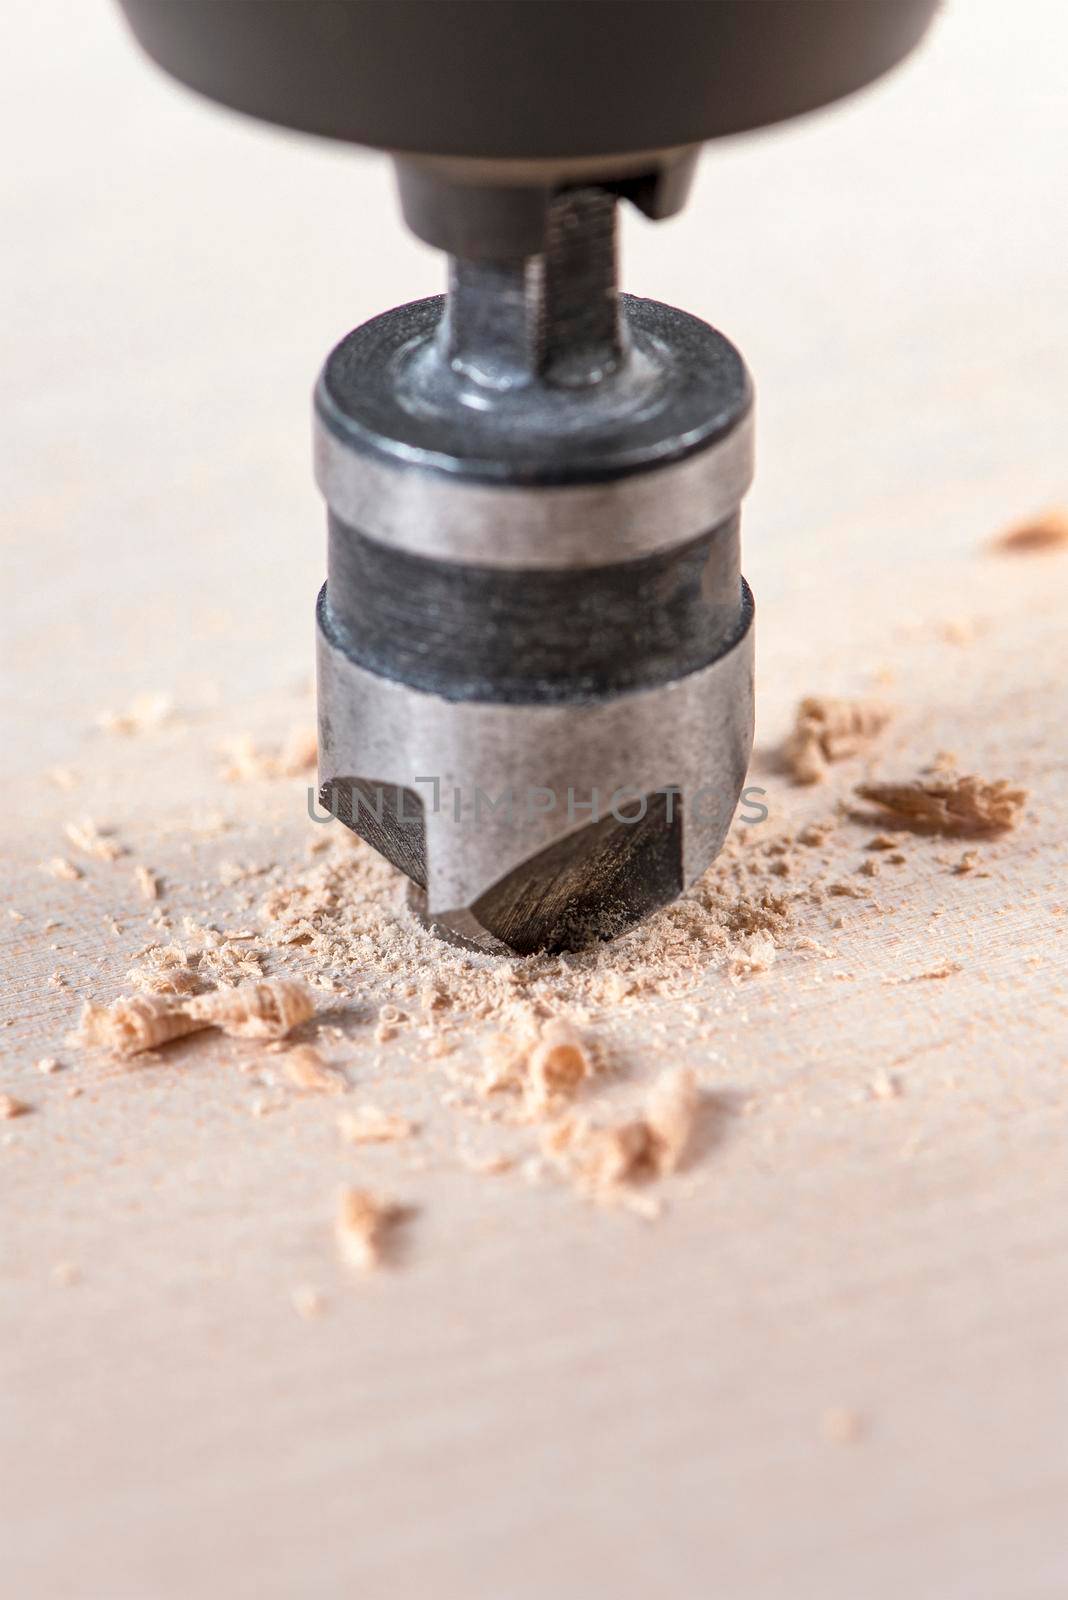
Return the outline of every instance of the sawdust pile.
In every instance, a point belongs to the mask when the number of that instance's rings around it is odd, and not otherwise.
[[[997,552],[1008,554],[1025,554],[1047,552],[1068,547],[1068,507],[1058,506],[1049,509],[1035,517],[1011,526],[998,535],[992,542],[991,548]]]
[[[810,696],[801,700],[797,708],[794,727],[783,748],[783,762],[796,783],[811,784],[825,781],[830,764],[859,755],[875,740],[891,719],[894,710],[883,702],[866,699],[851,699]]]
[[[392,1032],[410,1026],[413,1003],[430,1031],[446,1032],[460,1015],[469,1024],[500,1020],[513,1033],[518,1015],[545,1021],[565,1011],[575,1026],[644,999],[684,996],[711,969],[722,968],[739,977],[765,970],[793,927],[793,900],[804,891],[767,880],[775,859],[772,844],[741,845],[732,840],[709,872],[677,901],[614,941],[579,952],[505,959],[449,946],[414,920],[404,904],[402,880],[392,868],[363,844],[344,842],[289,883],[270,891],[260,907],[264,943],[281,951],[318,984],[344,994],[354,985],[369,1003],[395,1005],[401,1014],[388,1022]]]
[[[202,995],[185,998],[151,995],[124,996],[107,1008],[88,1002],[82,1015],[79,1042],[90,1047],[105,1048],[123,1058],[160,1047],[198,1031],[215,1027],[236,1038],[278,1040],[314,1014],[315,1002],[303,983],[290,979],[274,978],[233,989],[218,989]]]
[[[262,977],[267,948],[250,929],[227,933],[195,923],[191,918],[185,918],[184,929],[187,943],[152,943],[138,952],[137,963],[127,971],[127,980],[144,993],[163,995],[197,995],[215,985],[233,986]]]
[[[906,782],[894,783],[866,783],[855,786],[857,795],[912,823],[928,826],[942,833],[953,835],[1006,830],[1014,827],[1028,798],[1028,791],[1003,779],[990,782],[973,775],[954,776],[933,774]]]

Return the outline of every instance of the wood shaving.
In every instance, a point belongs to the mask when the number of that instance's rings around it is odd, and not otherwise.
[[[560,1100],[572,1098],[584,1080],[592,1075],[591,1058],[577,1029],[565,1019],[553,1018],[545,1023],[526,1060],[526,1090],[528,1106],[536,1113],[542,1113]]]
[[[81,869],[66,858],[57,856],[51,859],[47,864],[46,870],[54,877],[63,881],[76,881],[82,879],[83,873]]]
[[[340,1257],[348,1265],[360,1271],[373,1270],[382,1263],[387,1232],[403,1215],[402,1208],[364,1189],[345,1188],[339,1194],[335,1220],[335,1236]]]
[[[136,696],[127,709],[121,712],[105,711],[96,716],[96,724],[104,731],[116,735],[130,736],[154,729],[170,720],[174,712],[173,698],[165,694],[141,694]]]
[[[222,988],[194,997],[183,1003],[185,1014],[203,1026],[216,1026],[232,1037],[254,1039],[279,1039],[312,1016],[315,1010],[315,1000],[305,984],[297,980],[279,977],[246,984],[232,989]]]
[[[6,1092],[0,1094],[0,1120],[11,1120],[29,1113],[32,1108],[30,1104]]]
[[[283,1072],[291,1084],[303,1090],[333,1094],[344,1093],[347,1087],[345,1080],[335,1071],[331,1069],[317,1049],[313,1046],[304,1044],[293,1047],[286,1052],[282,1062]]]
[[[947,834],[1002,830],[1014,827],[1028,798],[1028,791],[1003,779],[991,782],[972,775],[956,777],[932,775],[901,783],[866,783],[855,786],[857,795],[913,822],[929,826]]]
[[[675,1171],[681,1162],[693,1132],[699,1104],[699,1095],[696,1078],[691,1068],[680,1067],[665,1070],[655,1081],[645,1102],[644,1117],[653,1141],[656,1172],[658,1176]]]
[[[858,755],[878,736],[893,715],[892,707],[875,700],[808,696],[800,702],[796,711],[794,727],[783,748],[783,760],[795,782],[802,784],[818,783],[826,779],[829,764]]]
[[[963,970],[961,964],[955,961],[946,961],[936,967],[908,975],[887,977],[882,980],[885,985],[895,985],[907,983],[944,980]]]
[[[123,1058],[162,1046],[210,1026],[210,1022],[187,1014],[173,1001],[162,996],[136,995],[116,1001],[110,1008],[88,1003],[83,1012],[80,1025],[80,1042],[86,1046],[105,1048]]]
[[[277,978],[232,989],[219,989],[187,999],[158,994],[142,994],[120,999],[108,1008],[88,1003],[81,1018],[79,1043],[91,1047],[104,1047],[123,1058],[164,1045],[213,1026],[236,1038],[279,1039],[314,1013],[314,1001],[305,986],[296,980]]]
[[[111,862],[116,860],[125,853],[124,847],[106,832],[101,830],[91,818],[86,818],[69,822],[64,826],[64,832],[71,844],[84,853],[96,859]]]
[[[1053,551],[1068,546],[1068,507],[1059,506],[1050,508],[1035,517],[1013,525],[999,534],[992,542],[992,548],[997,552],[1011,554],[1024,554]]]
[[[364,1104],[352,1111],[347,1111],[340,1114],[337,1125],[341,1138],[348,1144],[383,1143],[397,1142],[410,1138],[414,1131],[414,1124],[403,1116],[388,1113],[371,1104]]]

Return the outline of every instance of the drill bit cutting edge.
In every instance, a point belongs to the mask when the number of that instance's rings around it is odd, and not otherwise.
[[[392,1],[122,0],[142,44],[174,74],[226,103],[269,119],[392,151],[407,224],[449,256],[448,293],[390,310],[347,335],[328,358],[315,394],[316,473],[328,507],[328,578],[317,607],[321,802],[410,878],[412,908],[447,936],[491,950],[568,950],[612,936],[677,896],[720,851],[743,787],[753,736],[753,600],[740,572],[739,507],[752,477],[753,391],[742,357],[722,335],[687,312],[617,292],[617,204],[626,199],[656,220],[682,207],[702,140],[790,116],[860,87],[904,56],[926,28],[935,0],[664,0]]]

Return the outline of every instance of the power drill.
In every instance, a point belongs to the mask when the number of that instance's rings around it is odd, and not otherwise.
[[[269,121],[390,153],[407,226],[448,255],[448,292],[388,311],[348,334],[328,357],[315,392],[315,471],[328,508],[328,577],[317,604],[320,802],[407,875],[413,911],[452,941],[499,952],[565,951],[611,937],[681,894],[720,852],[745,781],[753,734],[753,598],[740,572],[739,506],[753,475],[753,388],[742,357],[721,333],[684,311],[617,291],[617,204],[626,200],[656,220],[684,206],[701,143],[806,112],[860,88],[904,57],[927,29],[937,0],[119,0],[142,47],[176,78],[220,102]]]

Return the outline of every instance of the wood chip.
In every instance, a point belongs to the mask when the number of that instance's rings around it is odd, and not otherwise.
[[[79,867],[66,858],[56,856],[48,862],[47,869],[53,877],[63,881],[77,881],[83,877],[83,872]]]
[[[644,1117],[652,1138],[655,1168],[658,1176],[674,1171],[682,1160],[693,1131],[699,1103],[699,1093],[693,1069],[679,1067],[665,1070],[655,1081],[645,1103]]]
[[[287,1079],[295,1086],[306,1091],[334,1094],[345,1093],[347,1086],[345,1080],[336,1072],[330,1068],[315,1046],[305,1044],[293,1047],[286,1051],[282,1061],[282,1068]]]
[[[812,784],[825,780],[829,764],[858,755],[878,736],[893,715],[892,708],[877,700],[809,696],[800,701],[796,711],[794,727],[783,748],[783,761],[796,783]]]
[[[298,980],[278,977],[241,985],[232,989],[217,989],[184,1002],[185,1013],[202,1026],[216,1026],[232,1037],[254,1039],[279,1039],[315,1014],[315,1000],[306,986]]]
[[[335,1235],[340,1256],[347,1265],[362,1271],[373,1269],[382,1263],[385,1239],[389,1229],[402,1216],[402,1208],[364,1189],[346,1188],[339,1193],[335,1222]]]
[[[277,978],[233,988],[221,988],[189,998],[164,994],[143,994],[121,999],[108,1008],[88,1003],[81,1019],[80,1043],[103,1047],[125,1057],[169,1043],[198,1031],[217,1026],[230,1036],[263,1040],[281,1038],[314,1013],[314,1001],[305,986],[296,980]]]
[[[151,870],[142,864],[138,864],[134,871],[135,882],[142,897],[148,901],[157,901],[160,895],[160,880]]]
[[[641,1113],[609,1125],[599,1125],[571,1113],[548,1130],[542,1145],[543,1153],[572,1176],[580,1190],[602,1200],[617,1198],[619,1189],[634,1182],[662,1177],[678,1168],[692,1135],[700,1097],[693,1072],[687,1068],[666,1069],[652,1086]]]
[[[123,1058],[162,1046],[210,1026],[210,1022],[187,1014],[175,1001],[163,996],[136,995],[116,1001],[110,1008],[88,1003],[83,1012],[80,1025],[80,1041],[87,1046],[105,1048]]]
[[[84,818],[79,821],[68,822],[64,827],[64,832],[71,844],[84,853],[96,859],[110,862],[116,860],[125,853],[124,847],[106,832],[100,830],[95,822],[90,818]]]
[[[1011,554],[1027,554],[1053,551],[1068,546],[1068,506],[1052,507],[1032,518],[1013,525],[1002,532],[992,541],[992,548],[997,552]]]
[[[125,710],[120,712],[104,711],[97,716],[96,723],[103,731],[116,735],[130,736],[157,728],[169,720],[174,712],[173,698],[165,694],[139,694]]]
[[[991,782],[972,775],[957,777],[934,775],[900,783],[866,783],[855,786],[857,795],[915,823],[926,825],[948,834],[1003,830],[1014,827],[1028,798],[1028,791],[1003,779]]]
[[[0,1094],[0,1120],[10,1120],[29,1113],[32,1108],[30,1104],[6,1092]]]
[[[563,1018],[552,1018],[543,1025],[538,1038],[526,1059],[526,1094],[528,1106],[536,1112],[542,1112],[561,1099],[572,1099],[583,1081],[592,1075],[592,1066],[589,1054],[577,1029]]]
[[[353,1145],[396,1142],[409,1138],[414,1133],[414,1124],[405,1117],[388,1113],[372,1104],[364,1104],[351,1111],[344,1112],[339,1115],[337,1124],[340,1135],[345,1142]]]

